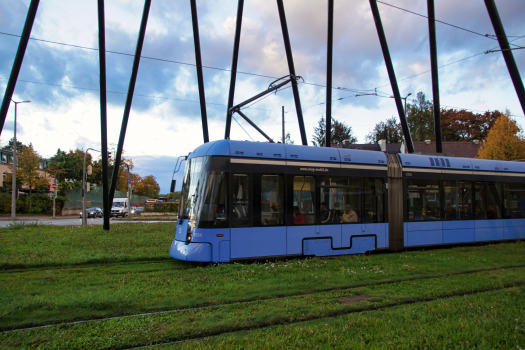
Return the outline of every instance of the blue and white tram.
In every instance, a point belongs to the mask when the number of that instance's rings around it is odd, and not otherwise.
[[[470,242],[525,239],[525,163],[405,154],[386,155],[382,152],[241,141],[219,140],[202,145],[189,155],[185,168],[178,225],[170,250],[170,256],[181,260],[207,262],[228,262],[234,260],[259,259],[306,255],[327,256],[362,253],[380,249],[398,250],[407,247],[454,244]]]

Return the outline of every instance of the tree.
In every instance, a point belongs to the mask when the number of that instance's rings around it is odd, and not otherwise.
[[[70,190],[83,188],[82,187],[83,161],[85,152],[77,148],[76,150],[70,150],[67,152],[58,149],[56,154],[49,159],[48,168],[50,173],[54,175],[56,172],[57,185],[58,191],[61,195],[65,195],[66,192]],[[86,157],[86,166],[92,164],[92,156],[88,153]],[[67,169],[69,170],[58,171],[62,169]]]
[[[488,134],[486,142],[481,146],[477,157],[483,159],[506,160],[512,160],[525,159],[525,140],[521,132],[522,130],[514,120],[510,118],[510,112],[508,111],[498,118]]]
[[[352,135],[352,128],[345,123],[337,121],[335,118],[332,118],[331,129],[331,135],[330,139],[332,144],[343,144],[345,140],[349,140],[350,143],[357,143],[357,138]],[[314,127],[314,133],[312,142],[314,146],[324,146],[326,138],[325,137],[325,129],[326,123],[323,115],[318,122],[318,127]]]
[[[442,128],[443,141],[459,141],[486,140],[488,134],[490,130],[502,113],[496,110],[492,112],[488,111],[483,114],[479,114],[464,110],[446,109],[442,109],[440,114],[441,116],[441,124],[447,126]]]
[[[403,141],[403,134],[401,124],[397,122],[396,118],[392,117],[385,122],[383,121],[379,122],[374,128],[366,137],[366,142],[372,144],[377,144],[381,139],[386,139],[387,143],[399,143]]]
[[[160,188],[154,176],[153,175],[149,175],[139,180],[141,181],[135,184],[134,193],[135,195],[144,196],[151,198],[157,198],[160,192]]]
[[[181,196],[181,191],[177,191],[175,192],[171,192],[171,193],[167,195],[168,200],[180,200]]]
[[[413,141],[423,141],[429,139],[435,139],[434,128],[434,120],[432,110],[432,102],[426,100],[424,92],[419,92],[416,97],[415,104],[407,104],[406,112],[407,116],[407,121]]]
[[[294,142],[295,141],[291,140],[291,136],[289,132],[287,132],[285,136],[285,144],[294,144]]]
[[[17,178],[19,174],[21,180],[29,189],[29,211],[32,207],[32,189],[43,190],[49,187],[49,183],[45,177],[41,176],[37,169],[39,169],[40,159],[31,142],[28,146],[22,146],[22,150],[17,160],[18,165],[17,170]],[[12,164],[8,167],[12,170]]]
[[[12,150],[13,148],[14,138],[11,138],[8,143],[8,144],[1,148],[4,150]],[[17,141],[17,152],[21,152],[22,151],[23,143],[18,140]]]

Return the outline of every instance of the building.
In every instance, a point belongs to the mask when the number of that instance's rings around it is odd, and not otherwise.
[[[13,154],[11,150],[0,149],[0,187],[4,187],[4,179],[6,174],[11,174],[12,172],[9,166],[13,161]],[[49,183],[49,191],[52,191],[51,185],[53,179],[51,175],[46,172],[48,164],[48,159],[40,158],[39,165],[39,171],[38,169],[39,174],[47,179]],[[29,189],[21,187],[20,192],[29,192]]]
[[[478,154],[481,144],[478,140],[472,141],[442,141],[443,153],[440,155],[453,157],[476,158]],[[390,144],[385,142],[387,140],[382,140],[376,144],[351,144],[345,141],[345,144],[332,144],[332,147],[339,148],[357,149],[377,151],[382,151],[388,154],[407,153],[404,143]],[[436,146],[435,141],[427,140],[425,141],[417,141],[413,142],[415,154],[436,155]]]

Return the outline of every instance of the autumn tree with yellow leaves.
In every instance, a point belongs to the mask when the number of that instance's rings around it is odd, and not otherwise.
[[[510,112],[508,110],[498,118],[488,134],[486,141],[480,148],[478,154],[478,158],[482,159],[505,160],[514,160],[525,159],[525,141],[520,126],[510,116]]]
[[[49,189],[49,182],[46,177],[40,174],[39,167],[40,160],[38,154],[34,149],[31,143],[27,146],[23,145],[17,160],[18,165],[17,170],[17,182],[19,178],[23,184],[29,188],[29,208],[31,211],[32,205],[32,189],[43,190]],[[11,170],[13,165],[8,165]]]

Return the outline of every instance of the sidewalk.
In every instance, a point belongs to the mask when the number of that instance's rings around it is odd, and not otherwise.
[[[52,215],[46,216],[48,215],[17,215],[15,220],[19,221],[34,220],[53,220],[53,219]],[[80,217],[76,216],[58,216],[57,214],[56,219],[77,219]],[[11,216],[9,215],[3,215],[5,216],[0,216],[0,221],[12,221]]]

